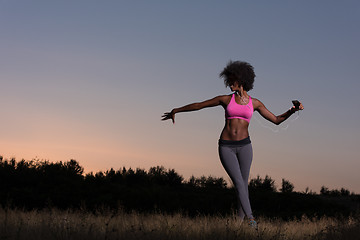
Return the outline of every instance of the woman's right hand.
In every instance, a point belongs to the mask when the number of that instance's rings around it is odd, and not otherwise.
[[[175,122],[175,114],[173,109],[171,112],[168,112],[164,113],[161,120],[163,121],[166,120],[171,119],[174,124]]]

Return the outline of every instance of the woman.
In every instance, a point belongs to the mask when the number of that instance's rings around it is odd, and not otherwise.
[[[178,108],[174,108],[171,112],[167,112],[162,116],[162,120],[166,120],[171,119],[175,124],[175,113],[194,111],[209,107],[221,105],[225,110],[225,125],[221,133],[219,141],[219,156],[222,164],[232,181],[236,189],[239,203],[239,211],[240,219],[243,220],[245,216],[249,219],[249,225],[257,229],[257,224],[252,214],[248,192],[248,181],[252,157],[252,147],[248,130],[250,120],[254,111],[258,111],[260,115],[269,121],[277,125],[284,121],[297,111],[304,109],[303,105],[299,103],[291,108],[283,114],[276,116],[268,110],[260,100],[251,97],[247,94],[253,87],[255,75],[253,67],[249,63],[240,61],[230,62],[219,75],[224,79],[225,86],[229,86],[233,94],[218,96],[202,102],[194,103]]]

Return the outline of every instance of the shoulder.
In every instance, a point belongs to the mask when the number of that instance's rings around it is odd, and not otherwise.
[[[215,98],[218,102],[219,101],[220,104],[224,106],[224,105],[226,106],[230,101],[233,94],[228,94],[230,95],[220,95],[215,97],[214,100]]]
[[[253,106],[254,109],[258,109],[260,107],[264,106],[264,105],[259,99],[251,97],[253,105]]]
[[[230,95],[220,95],[215,97],[216,99],[223,100],[227,100],[231,98],[233,94],[228,94]]]
[[[231,94],[227,95],[222,95],[218,96],[218,98],[226,102],[229,102],[233,95],[234,94]]]
[[[253,103],[257,103],[261,102],[259,99],[252,97],[251,98]]]

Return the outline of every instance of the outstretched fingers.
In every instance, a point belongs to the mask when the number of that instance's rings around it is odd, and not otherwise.
[[[167,112],[162,115],[162,119],[161,119],[162,121],[166,120],[171,119],[174,124],[175,122],[175,117],[173,113],[171,112]]]
[[[167,112],[162,115],[162,119],[160,120],[168,120],[169,118],[169,112]]]

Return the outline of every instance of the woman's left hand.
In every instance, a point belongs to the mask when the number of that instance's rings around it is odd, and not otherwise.
[[[295,112],[301,110],[305,109],[304,108],[303,104],[300,102],[299,101],[300,104],[298,108],[296,106],[292,106],[291,110]]]

